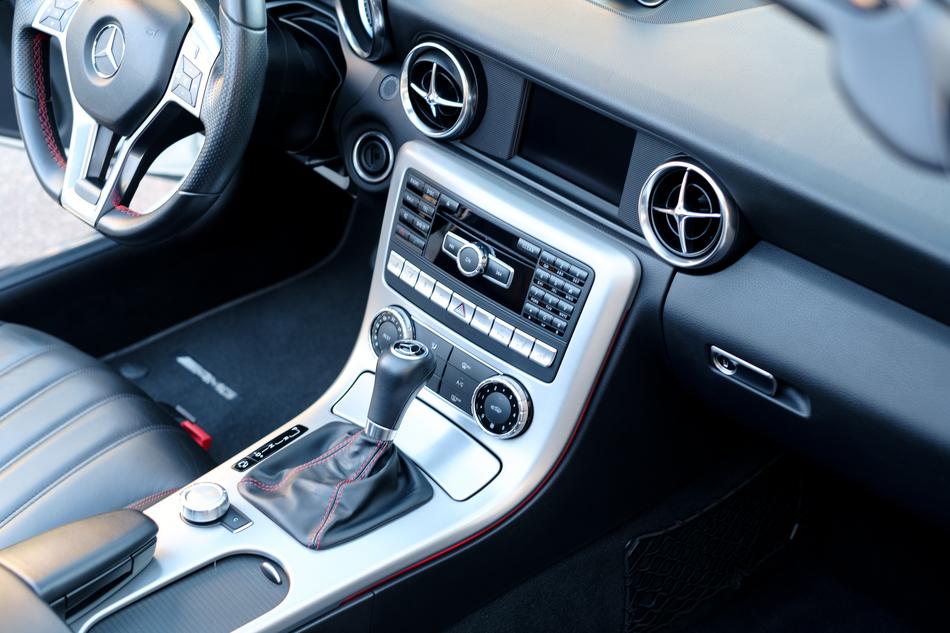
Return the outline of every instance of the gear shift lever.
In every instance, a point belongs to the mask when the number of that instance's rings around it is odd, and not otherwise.
[[[247,473],[239,485],[240,494],[306,547],[317,550],[326,549],[357,538],[427,503],[433,497],[433,489],[417,466],[404,457],[392,441],[411,402],[435,371],[436,361],[428,346],[413,340],[399,340],[380,354],[365,429],[347,422],[330,422],[306,435],[275,455],[264,460]]]
[[[377,362],[374,387],[369,407],[365,429],[366,436],[377,441],[393,441],[406,411],[418,392],[434,374],[436,367],[436,360],[426,345],[414,340],[406,339],[395,342],[390,348],[382,351]]]

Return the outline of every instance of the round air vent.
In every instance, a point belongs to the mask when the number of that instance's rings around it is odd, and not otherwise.
[[[473,69],[467,57],[459,51],[444,45],[432,42],[424,42],[413,48],[407,56],[401,72],[400,87],[402,105],[411,122],[422,132],[431,138],[442,139],[458,138],[464,134],[474,120],[477,107],[476,83]]]
[[[372,61],[378,60],[389,51],[390,46],[386,30],[386,15],[382,0],[340,0],[337,4],[337,15],[346,40],[354,52],[362,58]]]
[[[682,268],[695,268],[711,265],[719,261],[728,253],[736,238],[738,217],[724,191],[706,171],[694,164],[679,160],[665,162],[652,172],[642,189],[639,202],[639,217],[644,234],[652,248],[667,262]]]

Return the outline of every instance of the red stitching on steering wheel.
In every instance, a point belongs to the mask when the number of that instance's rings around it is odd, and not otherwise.
[[[117,192],[113,194],[112,201],[113,207],[119,212],[131,217],[140,217],[142,214],[134,211],[127,206],[121,204],[121,197]]]
[[[43,46],[49,38],[46,34],[38,33],[34,38],[32,49],[35,78],[35,82],[38,112],[42,132],[49,151],[58,167],[64,169],[66,165],[65,159],[59,147],[54,130],[51,116],[50,116],[44,69]]]

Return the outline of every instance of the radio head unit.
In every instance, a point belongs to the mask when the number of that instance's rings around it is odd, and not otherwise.
[[[591,268],[567,254],[535,239],[522,229],[509,226],[411,169],[406,176],[400,194],[390,247],[404,261],[396,273],[398,259],[388,259],[387,277],[393,287],[438,319],[498,356],[543,380],[552,381],[594,278]],[[420,292],[427,301],[418,301]]]

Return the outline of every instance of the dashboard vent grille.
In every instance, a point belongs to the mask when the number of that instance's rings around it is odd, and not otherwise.
[[[432,42],[424,42],[411,50],[404,63],[401,76],[401,96],[404,109],[411,122],[427,136],[440,139],[458,138],[467,131],[475,117],[476,97],[474,74],[466,57],[460,52],[447,46]]]
[[[735,240],[737,224],[737,217],[726,195],[714,179],[702,168],[687,162],[678,160],[664,163],[651,174],[642,190],[639,205],[640,222],[650,246],[664,259],[675,266],[685,268],[708,266],[722,259],[728,252]]]

